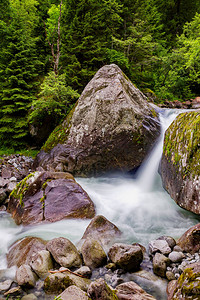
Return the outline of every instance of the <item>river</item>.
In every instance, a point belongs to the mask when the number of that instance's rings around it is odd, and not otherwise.
[[[162,109],[160,112],[160,120],[162,127],[160,136],[151,152],[142,165],[135,174],[110,174],[104,177],[90,178],[76,178],[77,182],[85,189],[95,204],[97,214],[101,214],[116,225],[123,233],[123,241],[130,243],[137,242],[148,247],[148,242],[162,235],[168,235],[174,237],[175,239],[179,237],[189,228],[200,221],[197,216],[182,209],[174,202],[163,188],[160,176],[158,172],[162,152],[164,132],[180,111],[176,110]],[[0,269],[6,268],[6,263],[5,254],[9,245],[18,239],[27,236],[36,236],[46,239],[50,239],[61,236],[65,237],[76,243],[82,236],[90,220],[65,220],[50,224],[22,227],[24,226],[17,226],[6,212],[0,212],[0,235],[1,239],[0,248]]]

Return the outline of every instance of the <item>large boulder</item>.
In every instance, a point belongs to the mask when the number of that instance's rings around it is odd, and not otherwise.
[[[21,240],[17,241],[12,245],[10,247],[7,256],[7,261],[8,267],[10,267],[15,265],[19,267],[24,264],[31,264],[32,258],[32,256],[36,255],[39,251],[44,250],[45,250],[47,241],[45,241],[39,238],[35,237],[26,237]]]
[[[94,217],[95,213],[94,205],[88,195],[74,179],[72,175],[68,173],[58,172],[34,172],[23,179],[11,193],[8,205],[8,212],[10,212],[16,223],[25,225],[44,222],[54,222],[66,218],[90,218]]]
[[[112,223],[103,216],[101,215],[96,215],[91,221],[87,227],[83,235],[82,240],[89,238],[97,239],[104,245],[110,244],[113,240],[118,238],[120,237],[122,233],[121,232],[117,227],[117,226]]]
[[[200,223],[198,224],[193,226],[184,233],[177,241],[177,245],[181,247],[185,252],[194,253],[199,251],[200,249]]]
[[[118,66],[111,64],[101,68],[85,88],[75,107],[66,118],[63,123],[55,129],[36,158],[34,165],[36,167],[41,166],[47,170],[62,170],[71,172],[75,175],[85,176],[86,175],[94,175],[108,171],[123,170],[127,171],[139,166],[150,149],[158,136],[160,127],[156,112],[149,104],[146,97],[139,91],[123,73]]]
[[[200,214],[200,167],[199,163],[200,161],[200,133],[199,129],[200,127],[200,113],[198,112],[181,113],[167,130],[165,134],[164,147],[161,165],[161,173],[163,184],[165,188],[180,207],[184,208],[197,214]]]

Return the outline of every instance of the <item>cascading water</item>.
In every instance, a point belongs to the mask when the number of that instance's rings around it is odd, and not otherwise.
[[[137,242],[147,247],[148,242],[162,235],[168,235],[177,238],[185,232],[190,227],[199,222],[198,217],[178,207],[163,188],[161,180],[158,172],[158,168],[162,152],[162,147],[164,136],[164,132],[180,111],[176,110],[166,110],[164,109],[160,111],[160,119],[162,127],[161,134],[154,148],[134,177],[130,175],[115,174],[103,177],[93,178],[77,178],[77,182],[85,189],[95,204],[97,213],[103,215],[112,222],[118,226],[123,233],[123,240],[130,243]],[[1,256],[0,263],[1,270],[6,267],[5,253],[9,245],[16,240],[28,235],[49,239],[60,236],[66,237],[75,243],[81,238],[86,227],[90,221],[82,220],[65,220],[50,224],[25,227],[15,225],[8,214],[4,212],[0,212],[0,233],[1,239],[0,252]],[[159,296],[159,299],[165,299],[165,296]]]

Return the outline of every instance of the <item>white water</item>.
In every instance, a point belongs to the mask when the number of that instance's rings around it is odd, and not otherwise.
[[[162,110],[160,114],[160,119],[162,126],[162,131],[160,137],[152,151],[138,171],[134,176],[129,175],[115,174],[106,177],[92,178],[77,178],[78,183],[85,189],[95,204],[97,213],[103,215],[118,226],[123,233],[123,240],[131,243],[138,242],[146,247],[149,241],[163,235],[168,235],[177,238],[185,232],[190,227],[199,222],[198,217],[178,207],[163,188],[160,177],[158,173],[158,168],[162,152],[162,148],[164,133],[167,128],[179,112],[175,110]],[[51,224],[26,227],[17,227],[7,213],[0,213],[0,255],[0,270],[6,267],[5,253],[9,245],[16,240],[29,235],[49,239],[60,236],[66,237],[75,243],[81,238],[89,221],[65,220]]]

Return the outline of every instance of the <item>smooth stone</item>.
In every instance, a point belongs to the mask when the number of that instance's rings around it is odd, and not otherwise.
[[[166,240],[154,240],[149,243],[149,254],[152,255],[156,253],[156,252],[160,252],[164,255],[168,255],[171,251],[171,249],[168,244]]]
[[[185,255],[181,252],[172,251],[169,255],[168,258],[174,263],[180,262],[184,257],[185,259]]]

